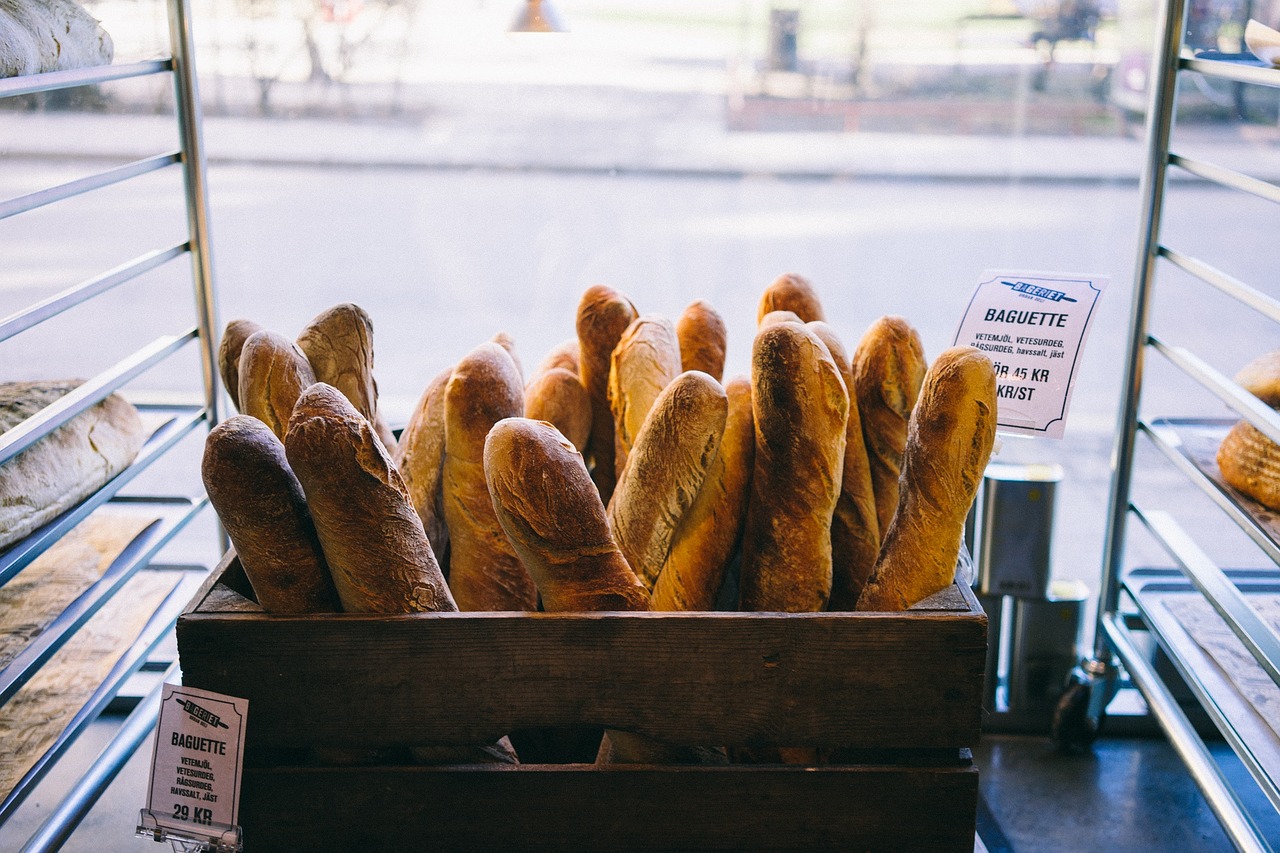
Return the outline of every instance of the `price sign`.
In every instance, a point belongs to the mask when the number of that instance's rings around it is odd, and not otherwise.
[[[985,352],[994,362],[997,381],[998,428],[1006,433],[1062,438],[1080,356],[1097,306],[1108,279],[1104,276],[992,270],[983,273],[959,325],[953,344],[973,346]]]

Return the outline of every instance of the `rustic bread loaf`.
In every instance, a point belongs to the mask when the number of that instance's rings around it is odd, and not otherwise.
[[[202,478],[210,501],[231,540],[260,605],[269,613],[330,613],[342,610],[301,485],[288,465],[283,444],[265,423],[253,417],[237,414],[217,426],[207,435],[201,467]]]
[[[855,387],[854,392],[861,419],[877,510],[877,520],[883,538],[898,504],[898,486],[903,454],[906,445],[908,419],[917,399],[927,364],[919,335],[903,317],[885,316],[874,322],[868,329],[856,348],[852,361]]]
[[[718,381],[722,381],[727,347],[727,333],[723,319],[707,301],[698,299],[688,305],[678,318],[675,326],[681,358],[681,371],[700,370]]]
[[[590,436],[592,414],[590,397],[576,375],[565,368],[556,367],[541,373],[528,384],[525,390],[525,417],[551,422],[578,450],[585,450]]]
[[[788,273],[780,276],[765,288],[758,306],[757,315],[757,323],[772,311],[790,311],[795,313],[802,322],[825,320],[825,315],[816,292],[808,280],[796,274]]]
[[[1274,350],[1258,357],[1243,367],[1234,377],[1234,381],[1271,408],[1280,408],[1280,350]]]
[[[453,611],[457,609],[399,473],[372,427],[339,390],[319,382],[306,390],[298,400],[285,440],[286,457],[303,488],[343,611],[385,613]]]
[[[768,312],[759,318],[757,330],[763,329],[775,324],[787,322],[798,324],[803,324],[802,320],[795,312],[787,310],[776,310]]]
[[[608,390],[608,398],[614,422],[616,472],[620,477],[643,423],[662,390],[681,373],[681,359],[678,340],[674,326],[665,316],[649,313],[634,320],[621,337],[611,356]]]
[[[849,402],[838,368],[822,341],[804,325],[781,323],[757,331],[752,354],[752,391],[756,450],[742,547],[740,610],[806,612],[826,609],[832,584],[831,525],[842,476]]]
[[[219,372],[228,395],[236,409],[240,411],[239,384],[239,367],[243,346],[248,337],[263,328],[260,324],[248,319],[237,319],[229,322],[226,326],[219,345],[218,356]]]
[[[249,336],[242,347],[239,368],[239,398],[242,412],[263,421],[283,441],[295,405],[304,390],[317,381],[310,363],[299,347],[284,336],[274,331],[263,329]]]
[[[879,552],[880,538],[875,500],[866,448],[863,439],[861,418],[857,405],[852,367],[842,341],[832,327],[820,320],[806,324],[824,343],[837,366],[850,394],[841,490],[833,515],[831,530],[832,552],[832,590],[828,606],[830,610],[843,611],[852,610],[873,568]]]
[[[1216,455],[1217,463],[1224,479],[1230,486],[1270,509],[1280,512],[1280,448],[1263,433],[1243,419],[1233,426],[1222,441]]]
[[[575,337],[563,341],[551,349],[537,366],[529,379],[530,383],[543,373],[555,368],[564,368],[576,376],[580,376],[580,354],[581,350],[579,340]]]
[[[549,612],[649,610],[648,593],[632,571],[613,540],[605,510],[578,450],[550,423],[523,418],[500,420],[489,433],[484,446],[484,469],[497,518],[538,587],[544,609]]]
[[[607,511],[615,539],[627,562],[648,590],[653,588],[665,563],[677,525],[692,504],[718,451],[727,416],[728,402],[724,389],[709,376],[696,370],[681,374],[660,393],[637,439]]]
[[[496,516],[484,473],[484,444],[491,427],[502,419],[522,416],[524,403],[522,384],[518,369],[507,351],[498,344],[490,341],[475,348],[456,365],[445,389],[445,453],[443,473],[443,509],[451,543],[449,583],[460,608],[465,611],[536,610],[537,590]]]
[[[623,295],[604,285],[594,285],[585,291],[578,305],[575,324],[580,347],[579,359],[579,378],[590,395],[592,406],[592,430],[586,455],[593,479],[606,505],[610,499],[616,484],[614,422],[608,395],[611,356],[623,333],[638,315],[632,303]]]
[[[953,347],[940,354],[929,370],[911,419],[902,475],[899,506],[886,533],[878,562],[856,605],[858,611],[897,611],[905,609],[952,584],[965,521],[985,472],[995,438],[997,414],[996,381],[992,361],[973,347]]]
[[[403,479],[413,506],[421,521],[440,565],[447,576],[449,555],[449,537],[443,511],[443,471],[445,447],[445,424],[444,391],[453,369],[449,366],[434,377],[419,400],[407,423],[392,457]]]
[[[727,417],[718,452],[691,506],[678,523],[667,558],[653,590],[651,605],[653,610],[694,611],[711,610],[740,540],[745,517],[755,450],[755,439],[750,380],[741,375],[726,383]]]
[[[73,0],[0,0],[0,78],[111,64],[114,52],[113,41],[97,20]]]
[[[130,465],[145,442],[146,431],[136,409],[118,394],[111,394],[0,466],[0,548],[23,538],[98,489]],[[54,381],[0,383],[0,433],[16,427],[83,383],[81,379]]]

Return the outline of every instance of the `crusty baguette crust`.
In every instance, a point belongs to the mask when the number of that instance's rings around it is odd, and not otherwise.
[[[622,335],[638,314],[631,302],[623,295],[605,285],[593,285],[583,293],[576,314],[575,327],[580,346],[579,359],[579,376],[590,397],[592,406],[592,430],[587,453],[591,474],[603,501],[608,504],[616,484],[614,421],[608,396],[611,356]]]
[[[954,347],[941,353],[929,370],[912,417],[904,462],[899,506],[888,529],[876,567],[857,603],[858,611],[902,611],[952,584],[965,521],[987,467],[995,437],[997,414],[996,381],[992,361],[973,347]]]
[[[688,305],[678,318],[675,326],[681,359],[681,371],[700,370],[718,381],[722,381],[727,347],[727,331],[722,318],[707,300],[698,299]]]
[[[585,450],[590,437],[592,413],[590,397],[576,375],[565,368],[555,367],[541,373],[526,386],[524,415],[528,418],[550,422],[581,451]]]
[[[319,382],[306,390],[298,401],[285,441],[286,457],[303,488],[343,610],[353,612],[395,613],[453,611],[457,609],[400,475],[371,426],[339,390]]]
[[[564,340],[551,349],[537,366],[527,382],[531,383],[540,375],[554,368],[563,368],[580,377],[580,357],[581,347],[578,339],[575,337]]]
[[[299,347],[279,333],[263,329],[249,336],[242,347],[239,366],[239,397],[243,413],[257,418],[267,424],[276,435],[283,440],[295,405],[303,391],[317,381],[310,363]]]
[[[219,344],[218,357],[219,372],[225,389],[237,411],[240,411],[239,382],[239,366],[243,347],[247,338],[264,327],[249,319],[235,319],[227,324]]]
[[[740,609],[758,611],[811,612],[826,609],[832,584],[831,525],[842,477],[849,399],[837,366],[822,341],[805,326],[783,322],[758,331],[752,349],[752,388],[756,443],[753,476],[742,545]]]
[[[438,561],[447,575],[449,539],[443,511],[443,474],[445,443],[444,391],[453,367],[447,367],[434,377],[419,400],[402,433],[400,442],[391,455],[402,476],[414,508],[422,522]]]
[[[449,583],[460,608],[465,611],[495,611],[536,610],[537,589],[498,521],[486,481],[484,469],[484,443],[491,428],[497,421],[523,415],[523,388],[518,369],[507,351],[497,343],[489,342],[476,347],[456,365],[445,389],[445,455],[443,475],[443,508],[451,543]]]
[[[1217,463],[1224,479],[1230,486],[1272,510],[1280,511],[1280,447],[1245,420],[1241,420],[1231,428],[1221,443],[1216,455]]]
[[[371,423],[377,410],[377,388],[373,376],[373,325],[368,313],[354,303],[342,303],[325,310],[311,320],[298,336],[297,343],[312,365],[317,381],[328,384],[342,392],[357,410]]]
[[[920,391],[927,364],[919,335],[903,317],[885,316],[873,322],[859,343],[852,358],[856,400],[861,418],[877,511],[878,527],[883,538],[898,504],[898,486],[910,415]]]
[[[485,473],[497,518],[537,586],[547,612],[632,611],[649,609],[648,594],[627,563],[613,539],[604,508],[579,451],[550,423],[523,418],[500,420],[490,432],[484,446]]]
[[[795,312],[787,310],[775,310],[766,313],[759,318],[757,330],[763,329],[775,324],[785,322],[799,324],[803,324],[803,322]]]
[[[642,426],[662,390],[681,373],[681,358],[678,340],[674,326],[666,317],[656,314],[641,315],[627,328],[612,353],[608,387],[608,397],[614,423],[616,473],[620,477]]]
[[[763,292],[757,310],[757,326],[766,315],[775,311],[790,311],[795,313],[803,323],[826,320],[819,297],[809,281],[802,276],[792,273],[787,273],[780,276],[767,286]]]
[[[636,575],[651,591],[665,563],[677,525],[691,506],[717,453],[724,430],[728,405],[726,393],[720,384],[704,373],[693,371],[681,374],[661,392],[640,432],[607,511],[617,545]]]
[[[209,499],[230,538],[259,604],[269,613],[330,613],[342,610],[302,488],[287,461],[283,444],[264,422],[246,415],[235,415],[212,429],[207,437],[202,462],[202,477]]]

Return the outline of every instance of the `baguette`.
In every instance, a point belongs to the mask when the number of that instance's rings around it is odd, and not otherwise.
[[[699,299],[689,304],[677,319],[676,328],[682,371],[699,370],[706,373],[718,381],[722,381],[727,347],[727,333],[723,319],[707,301]]]
[[[444,391],[453,369],[449,366],[434,377],[424,392],[411,415],[392,458],[401,474],[413,504],[443,571],[448,574],[449,536],[443,513],[443,471],[445,443]]]
[[[651,590],[665,564],[677,524],[692,504],[717,453],[727,417],[728,401],[724,389],[709,376],[696,370],[681,374],[661,392],[640,432],[607,511],[617,545],[636,575]]]
[[[244,343],[251,335],[264,328],[256,322],[245,319],[237,319],[229,322],[225,328],[219,347],[218,356],[219,372],[228,395],[236,409],[240,412],[239,381],[239,366]]]
[[[594,285],[585,291],[579,303],[575,324],[580,347],[579,376],[590,397],[592,406],[592,428],[587,455],[592,476],[603,502],[608,503],[616,485],[614,422],[608,396],[611,356],[623,333],[638,315],[633,305],[625,296],[604,285]]]
[[[691,506],[678,523],[669,553],[653,590],[652,605],[653,610],[700,611],[712,609],[729,564],[738,546],[745,517],[755,450],[755,439],[750,380],[740,375],[724,385],[727,398],[727,417],[719,450]]]
[[[661,391],[681,373],[681,356],[675,328],[667,318],[656,314],[639,316],[624,332],[611,356],[608,390],[608,399],[614,422],[616,472],[620,477],[640,429]]]
[[[460,608],[465,611],[531,611],[537,608],[537,589],[498,521],[486,481],[484,469],[484,444],[491,427],[500,420],[523,415],[523,388],[518,369],[507,351],[494,341],[476,347],[456,365],[445,389],[445,451],[443,471],[443,509],[451,543],[449,582]]]
[[[965,521],[985,472],[994,442],[997,416],[996,380],[992,361],[973,347],[954,347],[941,353],[929,370],[911,420],[904,462],[899,506],[888,529],[877,564],[857,603],[858,611],[897,611],[906,609],[952,584]]]
[[[284,443],[288,462],[301,484],[344,612],[398,613],[454,611],[458,610],[400,476],[370,424],[339,390],[319,382],[306,390],[298,401]]]
[[[1280,448],[1263,433],[1246,421],[1241,420],[1232,427],[1221,443],[1216,455],[1217,463],[1224,479],[1228,485],[1273,511],[1280,511]]]
[[[489,433],[484,446],[485,475],[498,520],[537,585],[544,609],[549,612],[621,611],[649,610],[648,595],[615,544],[604,508],[579,451],[550,423],[523,418],[500,420]]]
[[[574,337],[563,341],[551,349],[537,366],[529,381],[530,383],[543,373],[555,368],[562,368],[580,377],[580,356],[581,348],[578,339]]]
[[[265,329],[254,333],[246,339],[242,349],[239,364],[239,399],[242,412],[263,421],[283,441],[295,404],[304,390],[317,381],[310,363],[299,347],[279,333]]]
[[[780,276],[765,288],[758,306],[757,315],[758,324],[770,312],[782,310],[794,312],[802,322],[821,321],[826,319],[819,297],[809,281],[803,277],[791,272]]]
[[[787,310],[776,310],[765,313],[759,320],[758,323],[757,331],[778,323],[782,323],[786,322],[798,324],[803,324],[803,322],[795,312]]]
[[[556,367],[541,373],[529,383],[525,390],[524,415],[531,419],[551,422],[580,451],[585,449],[590,436],[592,416],[590,398],[575,374],[564,368]]]
[[[758,331],[752,347],[752,391],[756,451],[742,547],[740,609],[747,611],[813,612],[826,609],[832,582],[831,523],[841,484],[849,402],[839,370],[822,341],[804,325],[781,323]]]
[[[284,445],[265,423],[253,417],[237,414],[212,429],[206,440],[200,471],[209,499],[234,547],[259,604],[269,613],[330,613],[342,610],[301,485],[287,462]]]
[[[878,528],[884,537],[898,504],[898,487],[909,417],[918,397],[926,368],[925,356],[919,336],[904,318],[886,315],[874,322],[865,333],[853,355],[854,393],[861,418],[877,511]]]
[[[831,530],[832,554],[832,590],[828,608],[837,611],[852,610],[873,568],[879,552],[880,538],[877,513],[867,453],[863,438],[861,419],[857,404],[851,364],[841,339],[827,323],[817,321],[806,324],[827,347],[850,393],[841,489],[833,515]]]

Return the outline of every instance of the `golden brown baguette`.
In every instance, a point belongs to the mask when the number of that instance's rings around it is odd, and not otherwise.
[[[1267,405],[1273,408],[1280,407],[1280,350],[1274,350],[1256,358],[1244,366],[1233,379],[1247,391],[1253,394]]]
[[[953,581],[965,520],[981,483],[994,443],[997,415],[996,382],[992,361],[973,347],[953,347],[940,354],[929,370],[911,420],[904,462],[899,506],[888,529],[876,567],[857,604],[858,611],[901,611],[950,585]]]
[[[833,515],[831,530],[832,550],[832,589],[828,609],[836,611],[851,611],[873,568],[879,552],[880,538],[876,507],[867,453],[863,438],[861,418],[857,406],[852,367],[843,343],[832,327],[820,320],[806,324],[827,347],[850,393],[841,489]]]
[[[767,313],[760,317],[758,323],[757,331],[778,323],[782,323],[786,322],[798,324],[803,324],[803,322],[795,312],[786,310],[775,310]]]
[[[319,382],[306,390],[298,401],[285,440],[286,457],[303,488],[321,545],[344,611],[386,613],[453,611],[457,609],[398,471],[371,426],[339,390]]]
[[[498,521],[486,481],[484,469],[484,444],[491,427],[502,419],[522,416],[524,403],[521,377],[508,352],[498,344],[490,341],[475,348],[456,365],[445,389],[445,453],[443,473],[443,509],[451,543],[449,584],[461,610],[467,611],[536,610],[537,589]]]
[[[508,353],[516,367],[517,373],[521,376],[523,382],[523,367],[517,352],[514,339],[510,334],[504,331],[500,331],[491,338],[491,341],[500,345]]]
[[[722,381],[727,347],[727,333],[723,319],[707,301],[699,299],[687,305],[675,323],[681,360],[681,371],[698,370],[706,373],[718,381]]]
[[[727,397],[727,417],[719,450],[691,506],[678,523],[667,558],[654,588],[651,605],[654,610],[699,611],[712,609],[729,564],[738,546],[745,517],[755,450],[755,440],[750,381],[744,375],[732,379],[724,386]]]
[[[317,381],[310,364],[299,347],[279,333],[269,330],[260,330],[249,337],[242,347],[239,368],[239,396],[242,413],[258,418],[266,424],[283,441],[296,402],[305,389]]]
[[[580,345],[579,340],[575,337],[563,341],[551,349],[537,366],[529,379],[530,383],[542,374],[554,368],[562,368],[568,370],[576,376],[580,376]]]
[[[1270,509],[1280,511],[1280,448],[1263,433],[1243,419],[1233,426],[1221,442],[1216,456],[1218,465],[1224,480],[1232,487]]]
[[[812,612],[826,609],[831,588],[832,572],[830,530],[842,474],[849,403],[842,378],[825,345],[805,326],[783,322],[758,331],[752,347],[752,388],[756,451],[742,547],[740,609],[746,611]]]
[[[489,433],[484,449],[485,474],[498,520],[537,585],[546,612],[623,611],[649,610],[648,594],[627,563],[612,537],[605,510],[578,450],[552,424],[525,418],[500,420]]]
[[[612,353],[608,387],[608,399],[614,422],[616,474],[620,477],[642,425],[662,390],[681,373],[681,359],[678,341],[674,326],[666,317],[655,313],[638,317],[626,330]]]
[[[769,313],[775,311],[790,311],[795,313],[802,322],[825,320],[825,315],[819,297],[809,281],[801,276],[791,272],[780,276],[765,288],[758,306],[757,315],[758,324]]]
[[[231,541],[260,605],[269,613],[330,613],[342,610],[301,485],[288,464],[282,442],[260,419],[244,415],[235,415],[212,429],[206,439],[200,472],[209,498]]]
[[[529,383],[525,390],[525,417],[550,422],[581,451],[586,449],[591,430],[591,405],[589,396],[576,375],[566,369],[557,367],[543,372]]]
[[[243,346],[248,337],[263,328],[259,323],[246,319],[235,319],[227,324],[219,344],[218,357],[219,372],[228,395],[236,409],[240,411],[239,392],[239,365]]]
[[[443,571],[448,574],[449,538],[443,511],[443,474],[445,439],[444,391],[453,369],[449,366],[434,377],[419,400],[401,435],[401,439],[392,455],[410,496],[411,502],[421,521]]]
[[[853,355],[854,393],[861,418],[877,511],[878,526],[883,538],[898,504],[898,484],[907,437],[908,420],[918,397],[927,364],[919,335],[903,317],[885,316],[875,321],[864,334]]]
[[[626,560],[648,590],[654,586],[666,560],[677,525],[692,504],[718,450],[727,417],[728,400],[724,389],[709,376],[696,370],[681,374],[661,392],[640,432],[607,511],[615,539]]]
[[[580,347],[579,376],[590,397],[592,406],[592,430],[586,454],[592,476],[604,503],[608,503],[615,488],[616,480],[614,422],[608,396],[611,356],[623,333],[638,315],[632,303],[623,295],[604,285],[594,285],[585,291],[578,305],[575,324]]]

